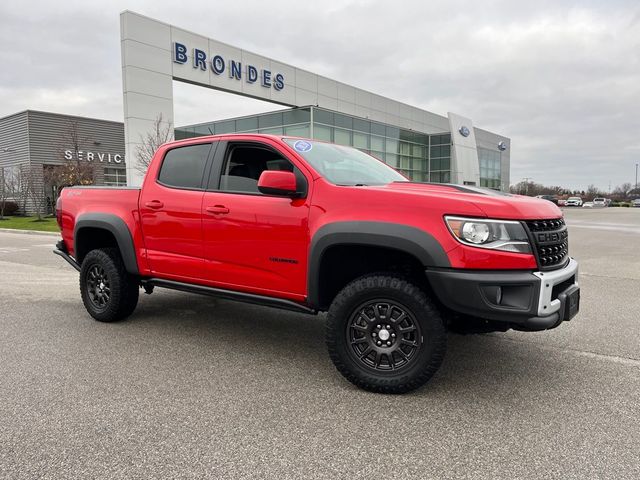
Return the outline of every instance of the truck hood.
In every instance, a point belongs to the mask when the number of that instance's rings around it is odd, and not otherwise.
[[[547,200],[512,194],[479,187],[447,184],[438,184],[411,182],[394,182],[383,186],[360,187],[358,188],[377,189],[387,191],[400,192],[422,198],[432,198],[440,200],[450,200],[452,205],[462,201],[476,207],[489,218],[523,220],[558,218],[562,216],[562,211],[554,204]],[[456,214],[454,210],[445,213]]]

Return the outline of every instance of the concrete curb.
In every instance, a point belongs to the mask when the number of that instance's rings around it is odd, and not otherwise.
[[[55,236],[61,236],[60,232],[50,232],[30,230],[10,229],[4,228],[0,228],[0,232],[4,233],[27,234],[32,235]]]

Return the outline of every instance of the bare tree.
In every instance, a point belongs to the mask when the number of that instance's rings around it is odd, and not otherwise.
[[[42,221],[43,207],[45,202],[44,187],[40,173],[40,169],[31,165],[23,165],[21,169],[21,189],[24,196],[25,206],[27,199],[31,200],[32,205],[35,211],[38,221]]]
[[[612,196],[619,200],[624,200],[628,197],[628,193],[632,190],[632,184],[628,182],[615,187],[612,193]]]
[[[606,195],[598,189],[595,185],[591,184],[587,186],[586,195],[586,199],[590,201],[597,197],[603,197]]]
[[[154,121],[152,129],[144,135],[140,135],[140,143],[136,148],[136,153],[137,161],[136,168],[140,173],[145,174],[157,149],[163,144],[172,140],[173,136],[173,126],[171,122],[164,122],[162,113],[159,113]]]
[[[95,171],[94,165],[88,161],[82,161],[79,154],[83,144],[88,144],[89,138],[81,135],[78,122],[74,120],[69,120],[68,124],[60,140],[60,143],[57,149],[59,157],[64,163],[61,165],[51,166],[45,169],[43,173],[45,184],[57,187],[58,192],[65,186],[80,185],[89,185],[94,183]]]
[[[516,194],[533,196],[545,194],[556,194],[556,187],[545,187],[544,185],[540,184],[525,179],[520,182],[510,187],[510,192]]]
[[[7,187],[9,190],[9,196],[13,198],[16,203],[23,214],[26,213],[26,205],[28,197],[27,192],[27,184],[26,177],[27,165],[22,165],[18,166],[14,166],[9,174],[5,177],[7,180]]]

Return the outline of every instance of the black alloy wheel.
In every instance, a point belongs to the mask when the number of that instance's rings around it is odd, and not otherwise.
[[[422,336],[419,325],[407,307],[395,301],[388,299],[381,299],[367,302],[359,306],[352,315],[347,327],[347,332],[352,354],[366,367],[383,372],[401,369],[409,364],[416,355],[422,342]]]
[[[326,342],[331,359],[338,370],[344,377],[357,386],[366,390],[382,393],[404,393],[419,388],[433,376],[442,362],[446,349],[446,330],[438,309],[421,288],[407,280],[390,274],[372,274],[356,279],[344,287],[335,298],[329,309],[326,328]]]
[[[90,300],[94,307],[99,310],[106,308],[110,300],[111,292],[110,284],[108,276],[102,266],[98,264],[94,264],[90,268],[87,274],[87,288]]]
[[[80,287],[82,300],[87,311],[94,319],[104,322],[111,322],[123,319],[129,316],[136,308],[139,296],[139,281],[137,277],[128,273],[118,250],[113,248],[91,250],[84,258],[82,262],[80,276]]]

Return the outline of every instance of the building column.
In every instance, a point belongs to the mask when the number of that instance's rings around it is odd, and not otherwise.
[[[129,11],[125,11],[120,15],[121,27],[122,69],[123,87],[125,148],[127,184],[131,186],[140,186],[144,177],[144,172],[137,158],[136,151],[146,135],[154,130],[157,119],[162,118],[161,128],[170,127],[173,139],[174,116],[173,111],[173,86],[171,56],[171,30],[169,25],[149,19]]]
[[[477,151],[477,144],[473,125],[471,119],[449,112],[448,116],[452,140],[451,163],[451,182],[455,184],[472,184],[478,186],[480,185],[480,180],[479,161]]]

